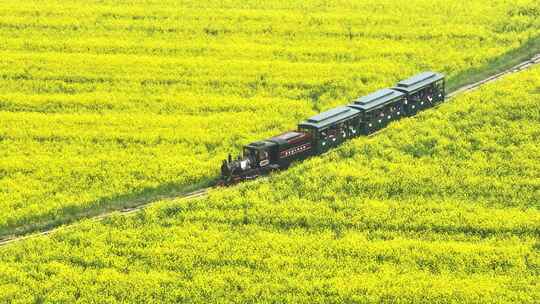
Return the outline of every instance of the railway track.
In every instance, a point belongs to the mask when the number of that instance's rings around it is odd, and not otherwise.
[[[540,64],[540,53],[535,55],[531,58],[520,63],[512,67],[501,72],[488,77],[484,79],[468,85],[463,86],[448,94],[447,95],[447,99],[451,99],[456,96],[462,93],[472,91],[478,88],[483,85],[497,80],[507,75],[528,69],[535,65]]]
[[[80,218],[92,221],[100,221],[115,214],[120,214],[126,216],[133,214],[145,209],[157,201],[177,199],[186,200],[198,198],[206,196],[209,190],[216,186],[209,186],[211,187],[202,188],[191,192],[178,195],[159,196],[151,201],[136,206],[128,207],[110,212],[106,212],[96,216],[85,218]],[[522,71],[530,68],[533,66],[540,64],[540,53],[510,68],[481,80],[461,87],[446,95],[446,100],[452,99],[456,96],[463,93],[472,91],[484,85],[495,81],[502,78],[507,75]],[[80,222],[70,223],[58,227],[43,231],[20,236],[13,236],[0,239],[0,247],[28,239],[48,235],[58,231],[73,229],[80,225]],[[372,137],[385,131],[388,128],[384,128],[367,136]],[[340,148],[329,150],[334,152]]]
[[[138,205],[138,206],[129,207],[101,214],[93,217],[83,218],[88,221],[100,221],[113,215],[114,214],[120,214],[126,216],[136,213],[150,206],[153,202],[165,200],[179,199],[184,200],[194,199],[200,197],[206,196],[208,192],[212,187],[206,187],[198,190],[180,195],[161,197],[157,198],[151,202]],[[0,240],[0,247],[13,243],[28,239],[51,234],[55,232],[73,229],[79,226],[81,222],[77,222],[64,225],[58,227],[43,231],[21,236],[16,236],[5,238]]]

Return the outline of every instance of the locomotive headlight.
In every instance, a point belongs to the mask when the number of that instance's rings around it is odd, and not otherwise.
[[[240,166],[242,170],[246,170],[249,166],[249,159],[244,160],[240,161]]]

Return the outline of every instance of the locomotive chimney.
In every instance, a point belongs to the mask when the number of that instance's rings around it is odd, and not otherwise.
[[[231,163],[232,161],[232,157],[230,153],[228,155],[228,162]]]

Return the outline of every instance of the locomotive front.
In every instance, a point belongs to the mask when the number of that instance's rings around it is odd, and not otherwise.
[[[242,155],[240,155],[234,161],[229,153],[228,159],[223,161],[221,168],[221,175],[220,184],[225,185],[229,185],[244,180],[255,178],[270,171],[279,168],[271,164],[272,157],[275,144],[267,141],[259,141],[250,144],[244,147]]]
[[[269,139],[255,142],[244,147],[242,155],[233,160],[230,154],[227,160],[222,161],[221,172],[220,185],[230,185],[244,180],[253,179],[259,176],[269,174],[270,172],[288,167],[290,163],[295,160],[304,158],[311,154],[311,135],[305,132],[297,131],[290,131]]]

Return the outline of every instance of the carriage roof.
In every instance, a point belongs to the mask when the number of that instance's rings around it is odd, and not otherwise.
[[[352,118],[360,113],[360,111],[345,106],[341,106],[318,114],[299,124],[299,127],[305,127],[318,129],[322,129],[347,120]]]
[[[349,107],[360,110],[367,111],[381,106],[389,103],[395,100],[402,98],[405,94],[399,91],[394,90],[390,89],[382,89],[366,96],[361,97],[355,100],[354,99],[354,103],[349,105]]]
[[[431,72],[424,72],[398,82],[397,85],[393,89],[401,91],[407,93],[411,93],[421,88],[438,81],[446,77],[442,74]]]

